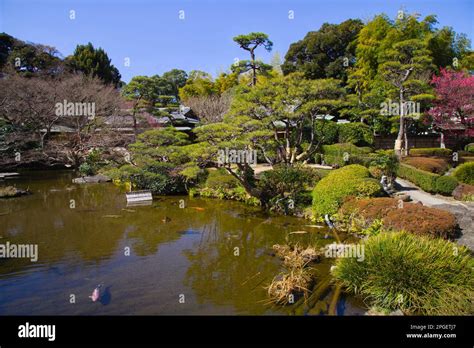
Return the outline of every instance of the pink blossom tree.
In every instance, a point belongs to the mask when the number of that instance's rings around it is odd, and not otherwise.
[[[468,137],[474,137],[474,76],[469,75],[461,71],[450,71],[442,68],[439,76],[433,76],[431,83],[434,85],[437,97],[432,108],[428,112],[432,119],[434,126],[447,134]]]

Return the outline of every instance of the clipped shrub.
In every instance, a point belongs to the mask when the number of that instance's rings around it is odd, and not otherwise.
[[[337,212],[339,207],[347,197],[351,196],[362,197],[371,197],[381,194],[382,189],[377,180],[369,178],[369,173],[368,169],[360,165],[349,165],[342,168],[334,170],[327,176],[319,181],[316,185],[313,191],[313,211],[316,217],[328,214],[332,215]]]
[[[441,174],[445,173],[448,170],[449,166],[448,162],[445,159],[441,158],[417,157],[407,157],[403,159],[403,163],[405,163],[415,168],[430,172],[432,173]]]
[[[466,152],[466,153],[470,155],[461,154],[460,152],[459,156],[460,154],[459,162],[462,163],[474,162],[474,155],[470,153]]]
[[[382,233],[369,238],[363,243],[364,249],[364,261],[360,262],[355,258],[338,258],[333,274],[347,290],[363,297],[368,305],[391,311],[399,309],[406,314],[425,315],[472,315],[474,311],[474,278],[471,273],[474,266],[474,260],[470,255],[469,250],[454,243],[440,239],[431,239],[404,232],[392,233]]]
[[[451,176],[441,176],[436,179],[435,184],[435,188],[436,192],[441,194],[444,195],[450,196],[455,188],[459,185],[457,179]]]
[[[397,171],[397,175],[402,178],[410,181],[425,191],[433,193],[436,193],[436,181],[439,176],[436,174],[424,171],[408,165],[401,162]]]
[[[474,187],[473,185],[463,184],[459,184],[454,190],[452,193],[453,197],[458,200],[469,201],[474,201]]]
[[[341,221],[345,221],[351,227],[353,231],[358,232],[368,228],[375,220],[382,220],[385,228],[389,230],[397,231],[404,230],[414,234],[435,237],[450,238],[455,236],[457,223],[454,215],[446,211],[417,204],[412,203],[402,202],[394,198],[370,198],[366,199],[352,199],[346,200],[339,210],[338,216]]]
[[[358,181],[355,185],[355,189],[358,197],[371,197],[376,195],[379,193],[381,188],[380,184],[377,180],[370,178],[369,178],[362,180]]]
[[[320,178],[317,172],[310,168],[298,165],[292,166],[283,165],[274,166],[273,170],[266,171],[261,174],[259,182],[259,186],[263,190],[271,192],[275,195],[280,194],[297,192],[305,189],[305,186],[313,186]]]
[[[324,145],[322,147],[323,159],[326,164],[330,165],[334,165],[343,166],[351,161],[353,157],[357,157],[361,158],[368,155],[373,150],[369,147],[358,147],[352,144],[348,143],[340,143],[342,144]],[[347,159],[347,161],[344,160]]]
[[[467,144],[464,149],[466,151],[474,154],[474,143],[469,143],[471,144]]]
[[[441,148],[413,148],[409,150],[410,157],[411,156],[434,156],[445,157],[449,157],[451,156],[453,152],[451,149]]]
[[[339,135],[338,139],[339,143],[351,143],[358,146],[365,146],[373,144],[374,139],[372,130],[369,126],[363,123],[357,122],[351,123],[339,124]]]
[[[291,204],[299,206],[306,206],[311,205],[311,190],[314,185],[321,177],[317,170],[299,165],[289,166],[283,164],[274,166],[274,169],[262,173],[258,182],[257,187],[260,192],[260,200],[266,207],[273,211],[288,213],[288,206],[292,200]]]
[[[473,185],[474,185],[474,162],[468,162],[460,165],[454,170],[453,175],[459,181],[466,184]]]
[[[285,203],[280,198],[291,198],[297,205],[302,204],[306,205],[311,203],[311,194],[305,192],[310,190],[320,178],[318,172],[310,168],[299,165],[292,166],[282,165],[278,165],[272,170],[263,172],[258,183],[258,187],[261,193],[261,200],[266,204],[274,205],[271,202],[277,202]]]

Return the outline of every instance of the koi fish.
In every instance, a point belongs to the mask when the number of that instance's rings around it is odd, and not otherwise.
[[[192,208],[198,211],[204,211],[205,209],[206,208],[198,207],[189,207]]]
[[[91,296],[88,297],[91,298],[93,302],[95,302],[99,300],[100,296],[100,289],[102,285],[99,284],[93,291]]]
[[[290,234],[305,234],[309,232],[306,231],[295,231],[293,232],[288,233]]]

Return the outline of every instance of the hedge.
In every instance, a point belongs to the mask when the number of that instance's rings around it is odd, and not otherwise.
[[[403,159],[403,163],[407,164],[418,169],[426,171],[437,174],[442,174],[447,171],[449,167],[449,163],[443,158],[421,157],[407,157]]]
[[[408,165],[401,162],[397,171],[397,176],[410,181],[425,191],[433,193],[436,193],[436,180],[439,176],[439,175],[424,171]]]
[[[376,179],[371,179],[368,169],[360,165],[349,165],[333,171],[327,176],[320,180],[316,185],[313,191],[313,211],[316,217],[320,217],[326,214],[331,215],[337,213],[339,207],[347,197],[351,196],[362,197],[370,197],[378,195],[382,192],[381,186]]]
[[[444,175],[446,176],[441,176],[437,178],[435,184],[435,188],[436,192],[441,194],[450,196],[454,190],[458,185],[459,184],[457,179],[451,176],[448,176]]]
[[[348,155],[348,162],[354,164],[354,162],[358,162],[355,164],[363,164],[360,162],[364,162],[363,158],[368,156],[373,150],[369,147],[358,147],[350,143],[337,143],[339,144],[327,145],[323,145],[322,148],[323,155],[323,159],[326,164],[343,166],[348,163],[344,159],[344,154],[347,153]],[[366,160],[369,162],[369,159]]]
[[[401,162],[397,171],[397,176],[408,180],[416,185],[425,191],[432,193],[439,193],[445,195],[451,195],[452,191],[457,187],[458,183],[456,178],[447,176],[441,176],[436,174],[421,170]]]
[[[414,148],[409,150],[409,154],[412,156],[436,156],[447,157],[451,156],[453,152],[451,149],[441,148]]]

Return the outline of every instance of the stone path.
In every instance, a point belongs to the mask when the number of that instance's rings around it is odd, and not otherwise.
[[[474,251],[474,202],[463,202],[457,201],[452,198],[449,198],[437,195],[432,195],[422,190],[410,182],[399,178],[396,179],[398,193],[399,192],[409,195],[413,202],[421,202],[423,205],[448,211],[455,215],[457,221],[462,233],[461,237],[457,241],[460,245],[465,245]]]

